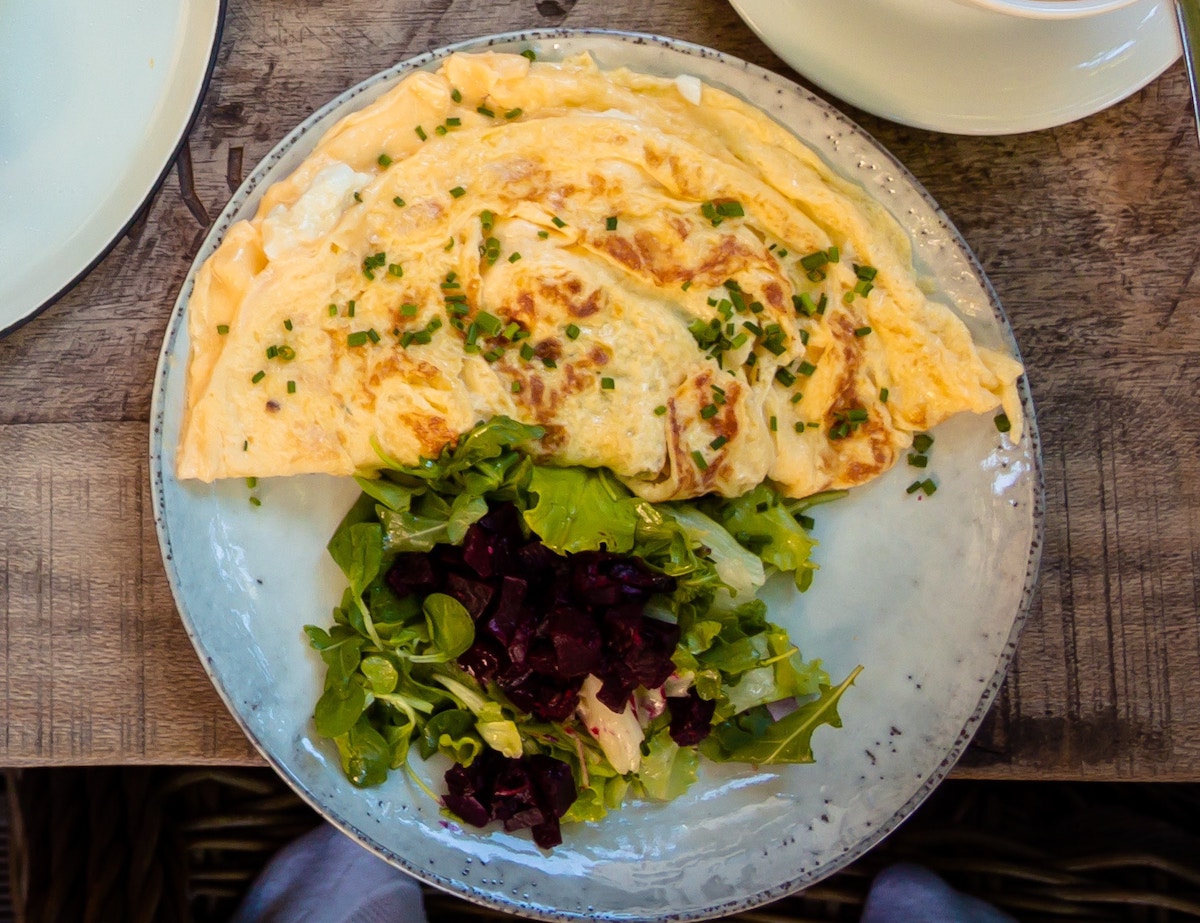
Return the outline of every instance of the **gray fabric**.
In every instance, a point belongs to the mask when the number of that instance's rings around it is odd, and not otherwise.
[[[965,895],[952,888],[934,873],[922,867],[909,864],[900,864],[885,869],[873,881],[860,923],[1017,923],[1014,919],[979,899]]]
[[[422,895],[417,882],[329,825],[322,825],[285,847],[268,863],[243,900],[230,923],[426,923]]]

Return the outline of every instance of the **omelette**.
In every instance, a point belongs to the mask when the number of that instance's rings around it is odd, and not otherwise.
[[[1005,411],[1019,436],[1018,362],[979,345],[955,313],[922,290],[908,240],[895,220],[785,129],[744,101],[690,77],[670,79],[602,68],[586,55],[548,63],[511,53],[451,54],[436,71],[418,71],[329,130],[295,172],[265,191],[254,218],[234,223],[198,273],[188,306],[190,348],[185,416],[176,463],[180,479],[371,473],[388,459],[409,465],[433,456],[479,422],[502,414],[546,430],[532,451],[549,464],[607,467],[639,496],[654,501],[743,493],[765,480],[793,498],[861,484],[891,467],[919,434],[955,413]]]

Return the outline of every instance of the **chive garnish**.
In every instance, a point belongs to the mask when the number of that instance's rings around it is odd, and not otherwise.
[[[696,466],[698,468],[702,471],[707,470],[708,464],[703,455],[699,450],[693,450],[691,455]]]
[[[453,102],[457,103],[461,103],[463,97],[459,89],[453,87],[450,95]]]
[[[363,345],[367,342],[368,336],[366,331],[355,331],[347,335],[347,345],[350,347],[358,347]]]
[[[479,114],[483,115],[489,118],[494,118],[495,114],[494,111],[484,106],[479,105],[476,110]]]
[[[520,53],[522,56],[527,58],[530,62],[536,61],[536,55],[534,51],[530,49],[526,49]]]
[[[450,195],[455,198],[459,198],[465,195],[466,191],[463,187],[457,186],[449,190]]]
[[[699,412],[701,418],[705,419],[709,419],[715,416],[720,411],[716,404],[706,404]]]
[[[417,305],[412,303],[405,303],[400,306],[401,314],[406,317],[413,317],[417,315],[419,309]]]
[[[910,466],[919,468],[923,468],[927,467],[929,461],[928,456],[915,453],[909,453],[907,456],[907,461]]]
[[[395,196],[392,201],[398,207],[404,207],[406,203],[404,199],[399,196]]]
[[[915,451],[923,454],[927,453],[934,443],[933,437],[925,433],[914,435],[912,446]]]
[[[336,316],[338,312],[337,305],[332,303],[328,305],[328,312],[329,316]]]
[[[420,140],[423,141],[427,140],[427,135],[423,129],[419,124],[415,129],[415,132]]]
[[[287,393],[292,394],[296,393],[296,384],[294,380],[287,380]]]
[[[863,326],[854,330],[854,335],[859,338],[864,337],[868,335],[872,332],[872,328],[868,326]]]
[[[259,370],[251,379],[252,383],[257,383],[261,381],[265,376],[265,371]]]
[[[489,210],[484,209],[480,214],[480,218],[481,226],[484,231],[490,231],[494,225],[494,214]]]
[[[714,450],[718,450],[728,442],[728,438],[721,434],[709,443],[709,447]]]
[[[1007,433],[1011,431],[1012,425],[1010,420],[1004,412],[1002,412],[994,417],[993,421],[998,431],[1002,433]]]
[[[520,393],[522,389],[522,385],[520,381],[516,380],[512,380],[510,388],[512,393]]]
[[[523,343],[520,349],[520,354],[521,358],[527,361],[531,361],[536,356],[536,352],[533,346],[528,343]]]
[[[289,331],[293,331],[293,324],[290,319],[286,319],[283,323],[285,330]]]
[[[659,405],[654,408],[654,414],[657,416],[664,416],[667,412],[667,407],[664,405]]]
[[[219,335],[224,335],[228,334],[230,329],[229,325],[221,324],[222,325],[217,325],[216,330]]]
[[[889,394],[889,389],[885,387],[880,389],[879,398],[880,402],[886,404],[888,400]]]
[[[561,228],[566,226],[566,222],[557,216],[552,216],[552,222],[557,228]]]
[[[523,114],[523,110],[518,107],[507,111],[503,114],[506,120],[510,120],[518,118]]]
[[[572,340],[577,339],[581,332],[579,327],[573,323],[566,326],[566,336]]]
[[[615,390],[615,382],[613,378],[609,377],[601,377],[601,388],[604,390]]]
[[[276,352],[276,356],[283,361],[290,361],[294,359],[296,355],[295,351],[291,346],[284,344],[277,347]]]
[[[610,216],[606,218],[606,230],[611,231],[615,231],[618,226],[618,220],[617,216]]]
[[[389,166],[393,162],[391,158],[385,153],[381,153],[379,156],[377,161],[381,167],[385,167]]]
[[[508,258],[508,262],[513,263],[518,262],[521,258],[521,253],[514,251]]]

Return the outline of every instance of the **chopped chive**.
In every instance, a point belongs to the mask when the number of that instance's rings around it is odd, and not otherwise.
[[[445,121],[445,125],[452,128],[461,126],[461,119],[457,117],[448,117]]]
[[[709,443],[709,447],[714,450],[718,450],[728,442],[728,438],[721,434]]]
[[[332,303],[328,305],[328,312],[329,316],[336,316],[338,312],[337,305]]]
[[[864,337],[868,335],[872,332],[872,328],[868,326],[863,326],[854,330],[854,335],[857,337]]]
[[[886,404],[888,400],[889,394],[889,389],[885,387],[880,389],[879,398],[880,402]]]
[[[667,407],[664,405],[659,405],[654,408],[654,414],[657,416],[664,416],[667,412]]]
[[[523,110],[518,107],[507,111],[503,114],[506,120],[510,120],[518,118],[523,114]]]
[[[407,349],[410,344],[412,343],[416,333],[412,331],[405,331],[401,336],[399,341],[402,348]]]
[[[463,187],[457,186],[449,190],[450,195],[455,198],[459,198],[465,195],[466,191]]]
[[[378,252],[375,254],[364,258],[362,266],[363,273],[370,281],[375,279],[374,271],[383,268],[387,263],[387,257],[385,252]]]
[[[796,380],[796,376],[785,368],[779,368],[775,374],[775,378],[785,387],[789,387],[794,384]]]
[[[697,468],[698,468],[702,471],[707,470],[708,464],[703,455],[699,450],[693,450],[691,454],[693,460]]]
[[[688,291],[694,282],[690,279],[683,281],[681,288],[682,291]]]
[[[604,390],[615,390],[615,382],[613,378],[609,377],[601,377],[601,388]]]
[[[906,489],[906,494],[912,494],[921,489],[923,483],[919,480],[910,484]]]
[[[461,103],[463,97],[459,89],[453,87],[450,95],[453,102],[457,103]]]
[[[285,330],[289,331],[293,331],[293,324],[290,319],[286,319],[283,323]]]
[[[802,376],[811,376],[816,370],[816,366],[807,361],[802,361],[800,365],[797,368],[797,373]]]
[[[252,383],[257,383],[261,381],[265,376],[265,371],[259,370],[251,379]]]
[[[923,468],[927,467],[929,459],[926,455],[914,453],[909,453],[907,456],[907,461],[910,466],[919,468]]]
[[[398,207],[404,207],[406,203],[404,199],[399,196],[395,196],[392,201]]]
[[[224,335],[228,334],[230,329],[229,325],[223,324],[219,324],[216,328],[218,335]]]
[[[800,258],[800,264],[802,268],[808,272],[812,272],[818,270],[829,262],[829,257],[826,251],[822,250],[818,250]]]
[[[427,140],[427,135],[423,129],[419,124],[415,129],[415,132],[420,140],[423,141]]]
[[[257,478],[258,477],[250,476],[245,478],[245,483],[247,488],[252,490],[256,488],[258,483]]]
[[[577,339],[581,333],[581,329],[576,324],[572,323],[567,326],[565,331],[568,338],[572,340]]]
[[[538,238],[543,240],[548,239],[549,235],[549,231],[541,230],[537,234]]]
[[[516,380],[512,380],[510,388],[512,393],[520,393],[522,389],[522,385],[520,381]]]
[[[514,251],[508,258],[508,262],[514,263],[521,259],[521,253]]]
[[[415,317],[417,314],[419,309],[417,305],[412,303],[405,303],[400,306],[400,313],[406,317]]]
[[[494,111],[484,106],[479,105],[476,110],[479,114],[483,115],[489,118],[494,118],[495,114]]]
[[[535,350],[531,344],[524,342],[520,348],[520,354],[521,358],[527,361],[531,361],[536,355]]]
[[[500,333],[504,325],[500,318],[486,311],[479,311],[476,317],[476,322],[481,330],[488,336],[495,336]]]
[[[414,332],[411,341],[419,345],[426,345],[430,343],[432,339],[432,334],[430,330],[427,329]]]
[[[480,214],[480,218],[481,226],[484,231],[490,231],[494,225],[494,214],[489,210],[484,209]]]
[[[606,218],[606,230],[611,231],[615,231],[618,226],[618,216],[610,216]]]
[[[452,236],[444,247],[444,251],[449,252],[453,247],[454,243],[454,239]]]
[[[923,454],[928,453],[934,442],[933,437],[925,433],[914,435],[912,446],[915,451]]]
[[[994,417],[993,421],[998,431],[1002,433],[1007,433],[1011,431],[1012,427],[1011,421],[1004,412],[1002,412]]]
[[[937,486],[932,479],[927,478],[920,483],[920,488],[926,496],[930,496],[937,490]]]
[[[706,404],[700,411],[700,417],[704,419],[709,419],[717,415],[719,409],[717,405],[713,404]]]
[[[865,281],[873,281],[877,274],[877,269],[868,265],[862,265],[854,264],[853,266],[857,279]]]
[[[291,346],[284,344],[278,347],[276,351],[276,356],[283,361],[290,361],[294,359],[296,355],[295,351]]]
[[[243,445],[243,452],[248,451],[248,440],[244,440]]]
[[[439,136],[445,136],[448,132],[448,128],[444,125],[439,125],[435,127],[435,133]]]
[[[379,343],[381,338],[377,331],[373,328],[371,328],[366,331],[366,337],[373,343]]]
[[[542,360],[544,367],[548,369],[556,369],[557,365],[556,360],[551,357],[544,357]]]
[[[566,227],[566,223],[562,219],[557,216],[552,216],[552,223],[558,228]]]
[[[261,507],[261,500],[256,496],[251,496],[248,498],[250,505],[257,507]]]
[[[388,265],[388,274],[397,278],[403,277],[403,268],[400,264],[392,263]]]
[[[771,415],[769,422],[770,431],[774,432],[777,431],[778,423],[777,417],[775,415]]]
[[[483,357],[487,362],[492,363],[503,357],[503,350],[496,348],[494,348],[483,354]]]
[[[381,167],[385,167],[389,166],[393,162],[391,158],[385,153],[381,153],[378,158],[378,162]]]
[[[363,202],[360,191],[356,190],[353,194],[353,198],[354,198],[356,202],[361,203]]]
[[[798,433],[802,433],[805,428],[805,423],[799,421],[794,424],[794,431]]]
[[[356,304],[355,300],[349,300],[347,307],[347,316],[351,318],[355,316]]]
[[[347,345],[350,347],[358,347],[363,345],[367,342],[368,336],[367,331],[355,331],[347,335]]]
[[[795,404],[799,403],[803,398],[803,392],[795,392],[790,399],[790,403]]]
[[[838,263],[840,260],[840,252],[838,246],[830,246],[826,252],[829,263]]]
[[[536,56],[535,52],[531,49],[526,49],[520,53],[522,56],[527,58],[530,62],[536,61]]]
[[[287,393],[292,394],[296,393],[296,382],[293,380],[287,380]]]

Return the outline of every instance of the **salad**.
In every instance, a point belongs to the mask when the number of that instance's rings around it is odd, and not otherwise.
[[[764,484],[739,497],[653,504],[634,495],[605,469],[544,466],[522,448],[542,437],[544,430],[500,416],[477,426],[434,459],[407,466],[386,457],[379,478],[357,478],[363,492],[327,545],[349,583],[328,627],[306,626],[305,631],[326,665],[324,688],[313,713],[316,732],[334,742],[347,778],[357,786],[375,786],[402,770],[451,814],[476,827],[499,821],[509,830],[528,829],[543,849],[560,844],[562,823],[598,820],[633,797],[666,802],[694,783],[701,759],[762,765],[813,762],[812,735],[820,725],[841,726],[836,706],[862,667],[834,687],[818,659],[806,660],[755,594],[771,573],[788,572],[803,591],[814,574],[806,509],[841,492],[790,501]],[[412,768],[413,752],[426,760],[439,753],[452,762],[439,797]]]

